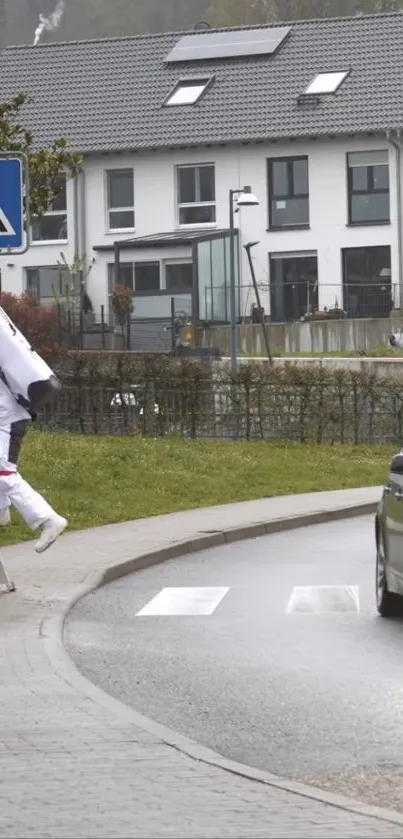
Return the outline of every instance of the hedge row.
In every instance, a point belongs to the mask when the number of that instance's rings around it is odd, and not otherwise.
[[[392,442],[403,443],[403,378],[382,378],[372,373],[342,369],[332,371],[319,366],[299,367],[295,364],[274,367],[260,362],[241,364],[234,374],[228,365],[157,356],[142,356],[120,353],[69,353],[51,363],[66,387],[55,409],[42,414],[41,421],[44,427],[78,432],[115,434],[142,433],[155,436],[177,433],[194,438],[214,437],[321,442]]]
[[[179,359],[159,354],[145,354],[117,352],[66,351],[56,357],[51,357],[47,359],[51,367],[59,376],[65,385],[76,387],[86,387],[95,385],[116,388],[129,386],[134,383],[144,383],[159,380],[176,384],[190,383],[196,381],[211,381],[213,367],[210,362],[183,358]]]

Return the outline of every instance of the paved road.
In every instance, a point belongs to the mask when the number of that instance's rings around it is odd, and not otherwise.
[[[371,516],[265,537],[208,551],[139,572],[88,596],[75,607],[66,624],[67,649],[88,678],[137,710],[233,759],[385,806],[403,809],[403,622],[383,622],[375,613],[373,594],[374,560]]]

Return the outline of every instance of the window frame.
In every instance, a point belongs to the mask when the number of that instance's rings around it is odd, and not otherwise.
[[[382,293],[386,303],[388,294],[393,307],[394,295],[394,289],[396,285],[393,281],[392,254],[393,244],[378,244],[376,245],[362,245],[345,247],[341,249],[341,259],[344,306],[350,317],[358,318],[375,317],[389,317],[391,308],[384,314],[379,313]],[[349,281],[348,261],[351,253],[357,251],[364,257],[366,274],[356,275],[356,281]],[[389,275],[382,278],[380,272],[374,269],[378,260],[377,270],[382,261],[379,256],[379,251],[386,251],[388,259],[388,265],[383,264],[389,271]],[[350,315],[351,294],[356,297],[355,311]],[[374,297],[378,299],[374,306],[375,314],[371,311],[371,301]],[[375,258],[375,251],[378,252],[377,258]]]
[[[191,257],[179,257],[177,258],[171,257],[162,260],[162,270],[161,274],[163,283],[162,291],[175,295],[176,294],[192,294],[194,283],[194,277],[193,262]],[[178,265],[190,265],[192,272],[192,284],[189,289],[168,289],[167,284],[167,267],[172,266],[176,266]]]
[[[114,287],[116,285],[116,281],[111,282],[111,288],[109,282],[112,277],[115,267],[115,262],[107,262],[107,293],[108,299],[110,298]],[[125,262],[121,261],[120,263],[120,267],[130,265],[132,278],[132,283],[131,287],[124,283],[120,283],[131,290],[132,295],[134,295],[134,261],[129,261]]]
[[[386,151],[388,158],[387,164],[370,164],[365,166],[357,167],[350,166],[349,161],[350,155],[357,152],[346,152],[347,186],[348,226],[358,227],[390,224],[390,171],[389,154],[387,149],[376,149],[374,150],[359,152],[360,154],[369,154],[380,151]],[[375,219],[354,221],[352,217],[352,199],[354,195],[362,195],[366,196],[377,195],[384,195],[387,194],[389,199],[389,211],[387,219]],[[373,168],[378,165],[386,165],[388,172],[388,187],[380,189],[371,188],[366,190],[353,190],[353,168],[363,168],[372,170],[371,175],[372,185],[373,183]],[[369,183],[368,176],[367,177],[367,183]]]
[[[387,280],[378,280],[379,284],[385,284],[389,281],[393,287],[392,278],[392,244],[380,244],[370,245],[350,245],[341,249],[342,253],[342,277],[344,285],[361,285],[365,286],[376,285],[376,282],[371,281],[371,276],[379,277],[380,275],[371,271],[375,262],[375,256],[374,252],[382,250],[388,251],[390,276]],[[352,252],[358,252],[362,252],[365,258],[367,274],[357,282],[347,282],[347,261]]]
[[[286,156],[267,158],[268,201],[268,231],[284,231],[296,229],[308,229],[310,226],[310,202],[309,179],[309,159],[308,155],[288,155]],[[290,170],[292,173],[291,177],[293,182],[294,175],[292,171],[293,163],[298,161],[306,161],[307,167],[307,172],[308,190],[306,194],[298,194],[288,192],[286,195],[274,195],[273,186],[273,163],[287,163],[287,189],[290,185]],[[307,221],[300,224],[280,225],[273,224],[272,201],[286,201],[293,199],[308,200],[308,214]]]
[[[176,219],[177,227],[182,229],[199,228],[215,228],[217,225],[217,207],[216,184],[216,168],[215,163],[209,162],[201,163],[179,164],[175,167],[175,184],[176,206]],[[184,169],[189,169],[200,170],[208,167],[213,168],[214,176],[214,201],[208,201],[180,202],[179,172]],[[181,209],[193,208],[195,207],[211,207],[214,211],[214,221],[204,222],[181,223],[180,218],[180,213]],[[196,183],[196,193],[198,185],[200,194],[200,176],[199,183]]]
[[[105,171],[105,184],[104,188],[106,217],[105,221],[107,234],[116,234],[130,232],[135,232],[136,217],[135,204],[135,177],[134,168],[129,166],[124,167],[118,167],[107,169]],[[133,190],[133,206],[115,207],[110,207],[110,176],[123,172],[131,172],[132,176]],[[127,227],[111,227],[111,213],[122,213],[125,212],[133,212],[133,226]]]
[[[63,289],[62,285],[63,277],[63,270],[59,265],[55,264],[47,265],[42,264],[40,265],[28,265],[24,266],[24,277],[25,281],[24,284],[26,293],[31,294],[37,301],[40,305],[43,301],[53,301],[49,304],[46,302],[45,305],[48,305],[56,304],[57,300],[57,295],[63,296]],[[56,295],[52,293],[52,296],[41,296],[41,280],[40,273],[44,270],[52,270],[58,273],[59,287],[56,291]],[[30,273],[35,273],[36,275],[37,294],[32,294],[32,289],[28,289],[28,279]]]
[[[151,295],[149,296],[158,295],[161,291],[161,260],[157,259],[151,260],[150,258],[146,260],[135,260],[133,263],[133,280],[134,290],[133,292],[134,296],[144,296]],[[142,265],[147,265],[158,266],[158,288],[146,290],[137,290],[136,285],[136,267]]]
[[[312,309],[312,300],[314,305],[319,305],[319,270],[318,249],[303,249],[305,250],[275,251],[268,252],[269,264],[269,277],[270,311],[274,323],[281,323],[282,319],[276,317],[277,313],[276,291],[281,288],[283,295],[280,308],[285,312],[291,301],[291,308],[294,307],[295,301],[299,301],[299,289],[309,290],[309,296],[307,293],[307,305],[309,300],[310,309]],[[301,283],[298,272],[301,266],[300,260],[309,260],[307,259],[315,260],[316,278],[312,289],[307,282]],[[284,270],[284,262],[291,262],[293,279],[290,281],[284,281],[284,276],[282,276],[282,282],[278,284],[276,274],[276,264],[283,263],[282,269]],[[290,323],[298,322],[300,315],[290,318],[285,318],[283,322]],[[292,299],[287,296],[288,292],[290,292]]]
[[[64,183],[65,208],[61,210],[48,209],[40,218],[31,220],[31,245],[36,246],[54,244],[67,244],[69,240],[68,205],[67,175],[65,173],[59,177]],[[36,222],[39,226],[44,218],[56,218],[58,217],[63,217],[65,221],[66,236],[62,238],[54,238],[50,239],[34,238],[34,226]],[[50,206],[58,199],[63,192],[56,194],[52,200]]]
[[[148,296],[159,295],[164,290],[161,286],[161,279],[163,275],[162,265],[160,259],[138,259],[136,260],[129,260],[120,263],[120,268],[123,266],[130,266],[131,270],[131,287],[124,283],[125,287],[131,290],[132,297],[139,296]],[[159,285],[157,289],[143,290],[136,290],[136,266],[149,265],[158,266],[159,276]],[[107,288],[108,298],[110,298],[114,287],[116,284],[115,280],[110,286],[109,281],[115,267],[115,262],[107,262]]]
[[[333,70],[329,71],[321,71],[316,73],[307,86],[304,92],[303,96],[326,96],[335,94],[348,77],[350,70]],[[311,90],[311,89],[320,77],[330,77],[335,76],[341,77],[337,83],[336,86],[329,90]]]
[[[213,77],[206,77],[182,78],[178,80],[170,91],[163,104],[164,107],[191,107],[198,103],[203,96],[213,80]],[[190,88],[192,87],[201,87],[201,91],[193,101],[187,102],[173,102],[171,101],[178,91],[183,88]]]

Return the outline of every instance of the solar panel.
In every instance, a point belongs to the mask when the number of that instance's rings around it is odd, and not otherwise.
[[[181,38],[164,60],[167,63],[193,61],[235,57],[240,56],[270,55],[274,53],[291,31],[291,26],[264,28],[245,30],[214,32],[203,34],[188,35]]]

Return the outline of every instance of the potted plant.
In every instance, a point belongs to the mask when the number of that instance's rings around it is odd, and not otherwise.
[[[127,287],[121,284],[118,284],[113,287],[111,298],[111,306],[116,319],[117,324],[120,326],[122,336],[123,346],[125,343],[125,331],[129,330],[130,319],[134,309],[132,294],[131,290]]]
[[[328,311],[327,307],[324,307],[323,310],[317,310],[313,312],[312,316],[313,320],[326,320],[328,317]]]
[[[328,319],[343,319],[347,317],[347,312],[339,306],[337,298],[335,298],[335,305],[328,310]]]

